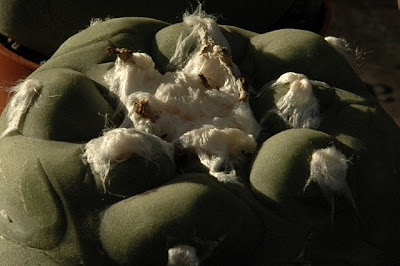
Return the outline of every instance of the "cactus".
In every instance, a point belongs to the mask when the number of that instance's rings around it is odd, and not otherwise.
[[[148,18],[116,18],[99,23],[80,32],[63,43],[50,59],[15,88],[16,93],[0,118],[0,253],[7,264],[112,264],[191,264],[242,265],[288,263],[346,263],[351,264],[390,263],[396,259],[399,242],[399,129],[365,88],[344,57],[322,37],[312,32],[290,29],[278,30],[260,34],[232,26],[221,26],[199,10],[193,15],[186,15],[183,23],[171,24]],[[25,256],[14,256],[18,252]]]
[[[176,0],[165,2],[153,0],[144,2],[132,1],[96,1],[92,0],[86,1],[70,0],[55,3],[41,0],[33,2],[22,0],[2,0],[0,4],[0,34],[11,39],[16,49],[29,59],[41,61],[51,56],[66,39],[90,25],[90,21],[94,23],[110,17],[146,17],[158,19],[171,23],[178,23],[187,9],[194,9],[200,1],[190,0]],[[245,3],[241,1],[226,1],[208,1],[203,4],[203,8],[209,13],[219,17],[220,23],[258,30],[263,32],[274,24],[293,4],[295,0],[268,1],[252,0]]]

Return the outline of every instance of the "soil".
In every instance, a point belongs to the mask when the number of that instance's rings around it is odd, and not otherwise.
[[[368,84],[371,90],[377,97],[384,108],[392,117],[400,127],[400,13],[396,0],[333,0],[332,3],[332,20],[330,26],[326,35],[330,35],[345,38],[353,47],[363,51],[363,59],[358,61],[359,65],[356,69],[362,80]]]

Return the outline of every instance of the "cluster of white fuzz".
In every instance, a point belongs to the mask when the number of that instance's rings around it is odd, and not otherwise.
[[[0,139],[12,132],[18,131],[21,123],[28,109],[34,102],[41,92],[43,86],[41,82],[37,80],[33,79],[27,79],[20,83],[10,90],[15,93],[8,105],[7,118],[7,129],[1,134]]]
[[[200,263],[196,253],[196,249],[194,247],[187,245],[179,245],[168,250],[168,266],[195,266],[200,265]]]
[[[94,138],[86,144],[83,156],[83,160],[90,165],[92,172],[98,175],[103,182],[103,184],[112,166],[127,160],[134,154],[137,154],[150,161],[152,160],[153,154],[158,153],[157,148],[163,149],[161,151],[170,156],[172,162],[173,160],[173,151],[174,147],[170,144],[153,135],[148,134],[137,130],[133,128],[118,128],[104,133],[104,135],[98,138]]]
[[[201,13],[191,15],[185,15],[184,22],[193,29],[189,35],[180,39],[175,54],[171,60],[175,64],[181,66],[177,71],[161,74],[155,68],[155,64],[149,55],[142,53],[133,53],[124,57],[118,57],[115,63],[115,67],[106,74],[105,79],[111,91],[119,97],[122,107],[125,111],[126,117],[121,127],[131,127],[138,131],[154,135],[182,148],[197,153],[202,163],[210,169],[210,174],[222,181],[235,181],[236,177],[235,169],[231,169],[230,160],[238,156],[242,151],[252,153],[256,148],[255,138],[259,132],[259,126],[255,119],[249,106],[247,94],[237,66],[232,61],[228,51],[229,47],[218,44],[228,45],[215,21]],[[188,58],[188,46],[192,51]],[[227,164],[229,171],[222,169]],[[104,168],[95,166],[92,168]]]
[[[226,48],[230,47],[229,46],[228,42],[222,34],[217,23],[212,17],[208,15],[201,9],[202,5],[200,4],[197,9],[193,14],[187,13],[184,14],[183,19],[184,24],[192,28],[191,32],[186,36],[180,36],[177,47],[174,54],[170,60],[170,64],[175,67],[180,68],[184,67],[190,58],[189,54],[198,52],[199,44],[203,42],[205,38],[209,38],[213,40],[214,43]]]
[[[328,191],[336,193],[344,193],[348,188],[347,180],[348,160],[344,154],[334,147],[333,146],[324,149],[320,149],[315,151],[312,155],[310,165],[310,177],[306,185],[313,181],[317,183],[321,187],[323,191]]]
[[[102,18],[95,17],[91,18],[91,19],[89,23],[89,27],[99,24],[110,19],[111,17]]]
[[[343,195],[350,201],[356,213],[358,213],[356,205],[353,199],[352,193],[347,181],[347,176],[349,160],[346,157],[342,152],[333,146],[323,149],[317,149],[312,155],[310,166],[310,176],[304,188],[305,190],[313,181],[317,184],[326,198],[332,206],[331,215],[333,224],[333,218],[335,202],[335,195]]]
[[[360,60],[364,58],[367,53],[364,50],[357,47],[352,47],[352,45],[345,39],[331,36],[327,36],[326,38],[325,36],[325,41],[329,43],[338,53],[344,57],[344,58],[349,64],[351,66],[356,70],[361,66],[361,62]]]
[[[332,36],[328,36],[326,37],[325,38],[325,42],[326,41],[340,54],[349,62],[353,60],[351,56],[352,52],[352,48],[351,50],[350,45],[344,38],[340,38]]]
[[[292,72],[287,72],[279,77],[271,86],[272,87],[283,84],[289,84],[289,91],[277,102],[278,113],[292,128],[310,128],[315,129],[319,127],[320,123],[320,115],[318,102],[313,92],[312,85],[309,79],[305,75]]]
[[[252,152],[256,150],[256,144],[253,137],[236,128],[229,128],[219,129],[210,125],[205,125],[203,127],[189,131],[182,135],[179,140],[183,148],[187,149],[191,149],[196,152],[202,164],[208,167],[210,174],[217,178],[220,182],[236,182],[236,174],[232,160],[228,160],[229,155],[240,155],[241,151]],[[220,171],[222,167],[225,171]]]

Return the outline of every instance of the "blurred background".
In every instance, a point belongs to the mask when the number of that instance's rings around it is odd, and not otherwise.
[[[371,91],[375,93],[383,107],[394,119],[400,127],[400,13],[397,0],[336,0],[331,2],[331,21],[326,34],[345,38],[351,45],[355,49],[361,50],[361,58],[357,62],[358,64],[357,71],[364,82],[370,85]]]

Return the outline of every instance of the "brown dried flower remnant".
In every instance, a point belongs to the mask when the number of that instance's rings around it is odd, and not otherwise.
[[[210,89],[211,87],[209,83],[208,84],[208,79],[209,78],[205,77],[205,75],[201,73],[199,74],[198,75],[198,76],[200,79],[203,85],[206,89]]]
[[[201,49],[201,54],[205,55],[210,52],[213,56],[217,57],[224,63],[231,67],[232,65],[232,58],[229,51],[227,47],[216,45],[212,39],[208,38],[203,45]]]
[[[129,61],[130,62],[135,63],[135,62],[132,55],[132,51],[126,48],[117,48],[107,47],[106,50],[107,53],[117,55],[121,60],[125,62]]]
[[[248,97],[248,94],[246,82],[244,78],[239,78],[239,80],[241,84],[241,86],[239,88],[240,92],[239,99],[240,102],[244,102],[247,101]]]
[[[200,54],[205,54],[209,53],[213,51],[214,41],[209,37],[205,37],[204,41],[203,39],[203,44],[200,50],[201,50]]]
[[[138,101],[140,102],[134,102],[133,105],[133,111],[142,117],[149,120],[154,123],[158,120],[159,116],[159,115],[150,108],[149,103],[147,99],[142,99]]]
[[[222,61],[227,64],[231,64],[232,59],[229,51],[226,47],[219,47],[218,52],[221,56],[222,54]]]

